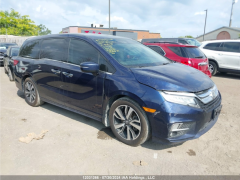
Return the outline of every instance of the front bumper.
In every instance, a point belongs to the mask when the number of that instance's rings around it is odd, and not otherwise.
[[[190,140],[198,138],[205,133],[211,129],[218,120],[219,114],[213,118],[213,114],[215,109],[221,105],[221,96],[219,92],[219,95],[213,102],[201,109],[168,102],[164,101],[161,106],[161,109],[158,110],[153,114],[148,113],[148,118],[151,124],[152,128],[152,141],[157,142],[163,144],[178,144]],[[194,125],[184,134],[180,136],[174,137],[169,137],[171,125],[175,123],[193,123]]]

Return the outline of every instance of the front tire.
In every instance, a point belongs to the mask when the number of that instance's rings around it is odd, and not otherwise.
[[[124,143],[129,145],[132,146],[137,146],[144,143],[150,136],[150,127],[148,119],[145,113],[141,107],[135,102],[127,97],[123,97],[115,101],[112,105],[109,114],[110,125],[113,132],[117,139],[118,139]]]
[[[217,66],[215,62],[210,61],[209,64],[209,70],[211,73],[213,77],[217,72]]]
[[[40,100],[39,94],[37,88],[35,84],[31,78],[26,78],[26,79],[24,83],[24,91],[25,101],[30,105],[34,107],[36,107],[42,105],[44,102]]]

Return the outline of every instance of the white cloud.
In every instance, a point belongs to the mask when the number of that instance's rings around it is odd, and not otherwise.
[[[207,13],[204,11],[200,12],[197,12],[193,15],[205,15]]]
[[[112,16],[114,17],[111,16],[110,18],[111,22],[118,21],[125,22],[129,22],[122,17],[114,16]],[[106,21],[109,21],[109,17],[110,16],[106,17]]]
[[[40,12],[41,10],[41,5],[39,5],[36,9],[37,12]]]

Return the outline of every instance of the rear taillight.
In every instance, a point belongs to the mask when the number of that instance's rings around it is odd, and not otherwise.
[[[192,61],[190,60],[181,60],[181,63],[189,66],[192,66]]]
[[[13,64],[14,64],[15,67],[19,62],[18,60],[14,60]]]

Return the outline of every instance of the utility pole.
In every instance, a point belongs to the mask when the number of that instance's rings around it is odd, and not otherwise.
[[[233,0],[232,3],[232,5],[230,17],[229,27],[231,27],[232,21],[233,7],[235,3],[237,3],[238,0]]]
[[[109,36],[110,34],[110,0],[109,1]]]
[[[204,42],[205,31],[206,27],[207,15],[207,9],[205,10],[206,12],[205,21],[204,32],[203,36],[203,40]]]

